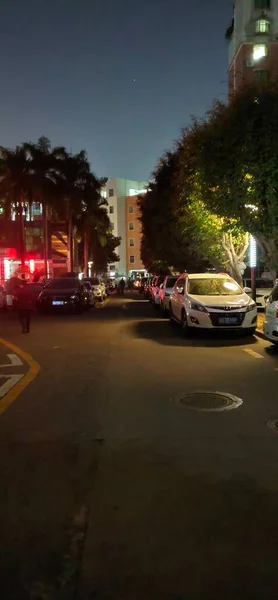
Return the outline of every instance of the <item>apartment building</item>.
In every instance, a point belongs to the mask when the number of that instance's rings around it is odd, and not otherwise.
[[[226,33],[226,37],[229,42],[229,72],[228,76],[229,94],[231,96],[235,92],[256,81],[266,82],[270,80],[278,78],[278,0],[235,0],[234,5],[234,14],[232,22]]]

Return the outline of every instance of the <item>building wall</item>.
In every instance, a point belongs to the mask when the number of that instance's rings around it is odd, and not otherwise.
[[[134,270],[138,271],[145,268],[140,257],[142,233],[140,218],[140,210],[138,206],[138,196],[127,196],[126,199],[126,263],[128,271]]]
[[[113,235],[121,237],[121,243],[116,251],[121,259],[116,264],[116,269],[118,276],[128,276],[127,251],[126,228],[126,197],[132,195],[137,191],[145,190],[146,182],[141,182],[120,178],[109,178],[106,184],[106,199],[108,203],[108,212],[113,228]],[[113,213],[110,212],[110,207],[113,207]]]
[[[228,77],[229,95],[247,85],[257,80],[273,79],[277,79],[278,75],[278,0],[270,0],[270,9],[261,9],[255,8],[255,0],[236,0],[234,11],[234,30],[229,45],[229,72]],[[268,52],[267,56],[263,57],[258,60],[254,60],[253,51],[255,45],[266,45]],[[256,33],[256,22],[260,19],[266,19],[269,23],[269,29],[267,33]]]

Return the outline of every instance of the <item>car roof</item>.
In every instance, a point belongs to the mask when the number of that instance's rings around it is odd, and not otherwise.
[[[190,279],[214,279],[218,278],[219,279],[225,279],[229,278],[231,279],[230,275],[229,275],[225,273],[199,273],[189,274],[185,273],[186,276]]]

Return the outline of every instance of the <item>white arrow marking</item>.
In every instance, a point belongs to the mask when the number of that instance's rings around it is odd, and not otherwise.
[[[10,389],[14,387],[24,376],[24,374],[14,375],[2,375],[1,373],[0,378],[4,378],[7,380],[0,388],[0,399],[4,397]]]
[[[7,364],[0,365],[0,368],[5,367],[18,366],[23,365],[23,364],[20,358],[15,354],[7,354],[7,356],[10,360],[11,362]]]

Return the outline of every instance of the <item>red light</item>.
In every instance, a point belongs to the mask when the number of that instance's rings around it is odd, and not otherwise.
[[[35,263],[34,259],[30,259],[29,263],[30,269],[30,273],[34,273],[35,269]]]

